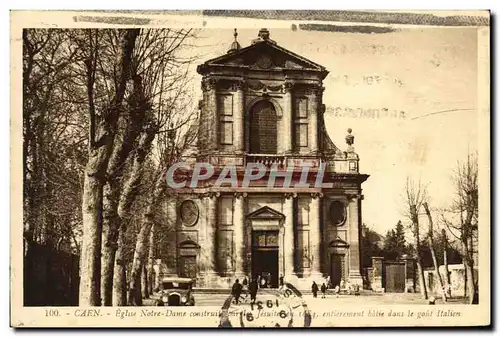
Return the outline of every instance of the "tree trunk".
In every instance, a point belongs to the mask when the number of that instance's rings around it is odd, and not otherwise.
[[[89,173],[93,171],[92,168],[95,160],[90,156],[88,167],[85,175],[82,212],[83,228],[80,269],[79,306],[98,306],[101,304],[100,291],[100,283],[102,224],[102,192],[103,184],[102,179]]]
[[[423,203],[423,206],[427,215],[429,223],[429,235],[428,233],[429,241],[429,246],[431,253],[432,258],[435,271],[436,274],[438,278],[440,287],[440,292],[443,302],[446,302],[446,293],[445,288],[442,277],[439,271],[439,267],[434,247],[433,232],[433,220],[427,203]]]
[[[474,271],[473,264],[469,248],[466,241],[463,243],[464,259],[463,258],[466,278],[466,287],[468,296],[468,300],[469,304],[478,304],[478,295],[477,290],[475,284]]]
[[[128,294],[133,298],[129,298],[129,302],[142,303],[140,294],[141,292],[141,274],[147,257],[150,232],[153,225],[153,220],[152,216],[157,204],[161,200],[164,184],[163,179],[158,179],[152,192],[150,198],[144,217],[144,221],[137,237],[136,245],[133,260],[131,273],[132,277],[130,286],[131,292]]]
[[[123,257],[123,243],[126,231],[126,227],[122,223],[119,233],[118,244],[118,248],[115,255],[115,264],[113,274],[113,289],[112,300],[113,306],[127,306],[127,291],[126,268],[126,263]]]
[[[103,305],[111,306],[112,302],[114,269],[116,252],[118,245],[119,229],[121,221],[118,215],[118,211],[120,195],[120,178],[123,174],[125,164],[139,136],[148,112],[148,106],[145,102],[141,76],[133,76],[133,92],[128,101],[133,105],[128,109],[128,113],[118,122],[122,125],[123,135],[123,139],[115,145],[110,159],[107,171],[108,182],[105,187],[104,202],[104,214],[102,260],[102,282],[101,289],[103,296]],[[121,270],[119,274],[124,273]],[[123,191],[128,193],[128,190]]]
[[[119,183],[114,179],[110,179],[104,188],[103,226],[103,231],[102,238],[103,244],[102,248],[101,269],[101,284],[102,306],[112,306],[113,285],[114,270],[116,251],[118,247],[118,219],[117,211],[119,192]]]
[[[422,267],[421,260],[422,259],[418,256],[417,255],[416,261],[418,277],[420,288],[420,292],[422,295],[424,299],[428,299],[428,295],[425,280],[424,271]]]
[[[106,177],[106,171],[112,151],[120,110],[125,93],[127,80],[129,76],[129,66],[136,39],[139,33],[139,29],[128,29],[122,39],[119,62],[116,92],[108,108],[104,112],[97,122],[93,104],[93,83],[89,78],[89,112],[90,116],[89,143],[89,157],[85,171],[84,186],[82,205],[82,216],[83,228],[81,252],[79,306],[99,306],[101,302],[101,255],[103,212],[103,189]]]
[[[112,287],[113,275],[114,259],[114,255],[111,248],[106,245],[107,238],[109,234],[109,223],[103,222],[102,240],[103,244],[101,254],[101,295],[102,299],[101,304],[103,306],[112,306]],[[110,260],[112,265],[110,267]]]
[[[155,238],[155,226],[153,225],[151,229],[149,240],[149,246],[148,267],[148,272],[147,276],[148,280],[148,291],[147,289],[148,295],[154,294],[153,293],[153,288],[155,287],[154,282],[154,252],[155,246],[154,248]]]
[[[141,284],[141,288],[142,298],[145,299],[149,298],[148,287],[148,269],[146,265],[147,264],[144,264],[141,277],[142,279]]]
[[[137,237],[137,239],[131,272],[132,277],[130,287],[131,292],[129,294],[129,303],[135,303],[135,305],[141,305],[138,303],[142,303],[141,298],[141,277],[146,256],[149,233],[151,229],[152,225],[151,213],[144,215],[144,222]]]
[[[420,245],[419,228],[418,213],[415,205],[410,205],[410,210],[412,221],[413,227],[413,231],[415,243],[415,248],[416,254],[415,258],[417,266],[417,270],[419,283],[420,291],[424,299],[428,299],[428,296],[425,281],[424,271],[422,267],[421,258],[421,250]]]
[[[122,187],[123,192],[121,193],[118,205],[118,221],[120,222],[118,236],[118,247],[115,258],[115,268],[113,282],[113,306],[124,306],[131,303],[127,297],[126,263],[124,260],[122,249],[125,238],[126,226],[126,220],[129,216],[130,210],[134,201],[137,197],[137,188],[142,180],[143,174],[143,165],[147,154],[156,133],[154,130],[150,130],[140,136],[138,149],[135,153],[129,177]]]
[[[468,285],[468,274],[466,258],[465,257],[461,260],[463,261],[464,269],[464,297],[467,297],[468,293],[467,289]]]
[[[445,229],[442,229],[443,245],[443,259],[445,275],[447,296],[451,299],[451,283],[450,274],[448,266],[448,242],[446,233]]]

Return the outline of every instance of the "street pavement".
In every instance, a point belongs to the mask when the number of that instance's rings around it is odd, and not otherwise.
[[[404,310],[397,304],[420,304],[422,309],[416,311],[417,322],[419,317],[436,314],[431,311],[440,307],[429,306],[428,301],[421,298],[421,294],[405,293],[387,293],[383,294],[367,293],[358,296],[329,294],[325,299],[320,297],[314,298],[310,293],[301,296],[307,306],[307,310],[300,304],[284,302],[271,291],[267,290],[257,294],[257,300],[262,302],[261,306],[255,305],[251,306],[248,300],[238,305],[233,304],[228,310],[221,310],[229,295],[220,293],[194,292],[196,307],[190,307],[187,311],[187,319],[172,318],[178,326],[204,326],[245,327],[280,327],[295,326],[299,327],[356,326],[365,319],[371,319],[371,324],[377,324],[378,315],[404,315]],[[145,299],[143,305],[154,305],[154,299]],[[454,299],[446,304],[457,304],[460,299]],[[436,304],[442,304],[440,299],[437,299]],[[172,311],[168,308],[164,308],[165,312]]]
[[[353,295],[342,295],[328,294],[324,300],[319,293],[317,298],[314,298],[312,294],[306,294],[301,296],[310,307],[318,306],[324,306],[326,301],[333,306],[339,305],[352,304],[366,305],[397,304],[428,304],[427,300],[421,298],[421,294],[409,293],[388,293],[380,294],[372,293],[374,294],[357,296]],[[228,297],[228,294],[202,292],[198,293],[194,292],[196,306],[222,306]],[[267,291],[266,292],[257,294],[257,299],[264,302],[270,299],[272,300],[276,298],[273,292]],[[154,305],[154,298],[143,300],[143,306],[149,306]],[[440,304],[440,300],[438,297],[436,304]],[[457,304],[457,302],[453,300],[453,304]]]

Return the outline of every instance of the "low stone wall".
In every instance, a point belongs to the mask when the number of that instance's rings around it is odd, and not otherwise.
[[[464,296],[465,282],[465,270],[463,264],[453,264],[447,266],[450,274],[450,280],[451,296],[456,297],[460,296]],[[435,272],[434,268],[429,268],[424,270],[424,274],[426,285],[428,292],[437,295],[441,295],[440,285],[438,276]],[[443,279],[446,288],[446,283],[445,270],[443,265],[439,266],[439,271]],[[475,278],[477,281],[478,273],[478,269],[479,268],[475,267]]]

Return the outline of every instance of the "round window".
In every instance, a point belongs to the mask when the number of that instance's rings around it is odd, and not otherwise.
[[[330,220],[332,224],[332,225],[339,226],[343,224],[345,222],[346,218],[346,208],[343,202],[336,200],[331,202],[329,212],[330,210]]]

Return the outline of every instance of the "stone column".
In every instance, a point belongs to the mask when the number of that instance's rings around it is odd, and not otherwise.
[[[292,144],[293,134],[292,124],[293,118],[293,109],[292,96],[293,84],[290,82],[285,82],[283,86],[284,94],[283,124],[282,136],[281,138],[283,142],[284,152],[289,154],[293,149],[293,142]]]
[[[360,230],[359,232],[360,222],[360,211],[359,204],[361,196],[359,194],[356,194],[348,196],[349,230],[349,236],[350,240],[349,245],[349,279],[352,284],[357,284],[362,286],[363,282],[360,270],[360,253],[359,249],[360,245],[359,238]]]
[[[208,196],[206,204],[207,205],[206,220],[206,224],[205,231],[206,233],[204,245],[200,248],[205,251],[204,255],[206,260],[205,263],[204,275],[205,277],[205,285],[209,287],[216,273],[216,245],[217,223],[217,199],[216,195],[212,194]]]
[[[239,153],[244,152],[244,120],[245,116],[244,107],[244,81],[239,81],[234,84],[235,94],[235,103],[233,107],[234,139],[234,144],[235,150]]]
[[[412,258],[405,254],[406,255],[403,255],[401,259],[405,264],[405,292],[412,293],[416,292],[415,291],[416,282],[415,273],[415,260]]]
[[[234,250],[235,264],[235,277],[241,278],[245,275],[244,266],[245,253],[244,236],[244,225],[245,203],[244,194],[240,193],[236,193],[234,200],[234,244],[235,252]]]
[[[295,275],[294,266],[294,209],[293,205],[294,203],[294,199],[292,195],[288,194],[289,195],[285,195],[284,206],[283,211],[284,209],[285,221],[284,228],[285,234],[283,251],[284,249],[284,256],[285,264],[284,268],[285,278],[287,280],[293,279]]]
[[[311,255],[312,264],[311,267],[311,277],[322,277],[321,268],[321,244],[322,240],[321,229],[321,201],[320,194],[313,192],[310,205],[310,233]]]

